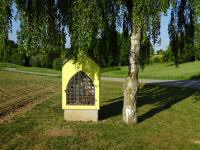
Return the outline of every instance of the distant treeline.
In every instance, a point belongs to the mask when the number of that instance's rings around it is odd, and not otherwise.
[[[1,61],[11,63],[27,66],[39,67],[52,68],[57,70],[61,70],[62,63],[65,58],[70,58],[70,53],[71,49],[61,48],[52,48],[51,50],[44,54],[39,51],[35,54],[28,56],[20,50],[18,44],[11,40],[9,40],[5,55],[1,56]],[[130,47],[130,37],[125,36],[123,33],[120,33],[115,30],[112,36],[106,39],[106,35],[98,41],[96,46],[92,47],[96,50],[90,51],[94,53],[89,53],[90,57],[91,57],[101,65],[101,67],[124,66],[129,64],[128,52]],[[166,51],[161,49],[155,52],[151,43],[148,38],[143,38],[141,49],[140,58],[140,66],[143,67],[148,64],[155,63],[174,62],[174,56],[170,45]],[[179,63],[189,62],[197,60],[200,60],[200,46],[199,42],[200,36],[199,32],[196,32],[195,37],[195,45],[190,47],[186,47],[182,53],[179,58]],[[37,49],[33,50],[37,52]],[[113,40],[109,40],[113,38]],[[111,32],[110,35],[111,36]]]

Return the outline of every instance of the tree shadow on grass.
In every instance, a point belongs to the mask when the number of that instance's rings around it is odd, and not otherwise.
[[[167,109],[168,109],[175,104],[182,101],[187,98],[194,94],[198,96],[199,98],[199,93],[194,90],[189,90],[185,88],[179,88],[157,85],[146,84],[140,89],[140,93],[138,97],[137,107],[141,107],[148,104],[153,106],[152,107],[152,108],[138,117],[138,122],[142,122]],[[123,103],[123,97],[119,97],[119,98],[112,99],[107,101],[109,103],[102,106],[101,107],[99,113],[99,119],[102,120],[107,119],[111,117],[119,115],[122,113]]]
[[[175,66],[175,64],[174,63],[170,63],[170,64],[165,65],[169,67],[171,66]]]
[[[196,75],[192,76],[188,79],[191,80],[200,79],[200,74],[198,74]]]
[[[170,108],[175,104],[182,101],[191,96],[197,91],[193,90],[189,90],[185,88],[181,88],[157,85],[157,86],[148,84],[146,85],[144,85],[140,93],[138,103],[138,107],[148,104],[152,105],[153,108],[143,114],[138,117],[138,122],[142,122],[152,117],[158,113],[159,113]]]
[[[124,96],[120,97],[106,101],[107,102],[109,103],[107,104],[106,104],[100,107],[99,115],[99,119],[102,120],[104,120],[114,116],[120,115],[122,113],[123,103],[123,97]]]

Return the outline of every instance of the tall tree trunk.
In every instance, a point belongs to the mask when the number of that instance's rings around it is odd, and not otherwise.
[[[132,124],[137,123],[137,108],[136,104],[137,100],[137,95],[139,87],[138,77],[139,67],[139,54],[140,48],[141,34],[141,30],[133,30],[132,34],[131,35],[131,44],[129,60],[130,64],[129,75],[124,84],[123,91],[124,97],[123,116],[123,121],[128,124]]]

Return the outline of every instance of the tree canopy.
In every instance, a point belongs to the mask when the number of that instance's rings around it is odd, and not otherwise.
[[[12,18],[11,8],[12,0],[2,0],[0,4],[0,61],[5,60],[6,58],[8,47],[8,32],[11,26],[11,16]]]
[[[1,12],[0,17],[1,33],[0,37],[1,41],[1,60],[6,57],[6,46],[6,41],[8,41],[8,32],[11,26],[12,15],[12,4],[16,3],[18,14],[18,18],[20,21],[20,29],[18,33],[18,37],[19,53],[23,54],[27,59],[39,54],[43,56],[48,55],[60,55],[59,49],[65,49],[66,37],[66,31],[69,31],[69,35],[71,40],[71,49],[63,53],[68,53],[67,57],[76,57],[78,52],[82,51],[95,59],[101,64],[104,62],[109,63],[109,59],[112,57],[111,64],[116,65],[118,64],[120,57],[120,40],[116,29],[119,24],[122,28],[123,34],[125,38],[129,36],[129,38],[134,26],[134,30],[142,29],[142,39],[148,39],[154,43],[159,42],[160,28],[160,22],[161,14],[167,12],[171,4],[171,20],[169,26],[170,41],[174,54],[176,58],[175,61],[178,62],[178,55],[184,53],[183,47],[192,45],[193,41],[195,28],[194,23],[198,23],[198,17],[200,13],[198,0],[159,0],[155,1],[149,0],[122,0],[113,0],[109,1],[101,0],[102,1],[84,0],[73,1],[67,0],[28,0],[24,1],[18,0],[2,0],[0,8]],[[141,64],[145,64],[142,61]]]

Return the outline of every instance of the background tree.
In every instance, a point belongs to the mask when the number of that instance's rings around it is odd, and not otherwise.
[[[104,1],[77,1],[75,2],[67,0],[30,0],[25,1],[17,0],[13,0],[16,4],[18,15],[17,14],[20,24],[20,29],[17,34],[18,35],[17,39],[18,47],[17,52],[10,57],[18,57],[19,59],[18,64],[45,67],[52,67],[53,61],[61,55],[71,58],[75,58],[80,51],[80,50],[90,56],[98,62],[102,60],[104,61],[104,66],[109,66],[118,65],[120,57],[120,52],[118,42],[118,34],[116,30],[116,15],[118,15],[118,6],[117,2],[113,0],[108,2]],[[71,40],[71,48],[65,53],[66,33],[68,29]],[[11,5],[7,8],[11,9]],[[103,62],[99,63],[103,65]],[[5,32],[7,35],[8,31]]]
[[[11,25],[11,19],[12,15],[11,8],[12,0],[2,0],[0,4],[0,61],[9,61],[7,60],[8,56],[7,58],[9,51],[8,53],[9,49],[9,46],[8,33],[10,29]]]
[[[125,66],[129,65],[129,59],[128,55],[130,47],[130,36],[126,36],[124,33],[124,31],[122,34],[118,34],[119,43],[117,44],[119,44],[120,52],[120,62],[121,64],[119,65]]]
[[[141,38],[141,45],[139,57],[139,64],[141,69],[144,70],[145,65],[148,65],[150,63],[150,59],[154,54],[154,50],[149,38],[150,37],[144,36]]]
[[[61,13],[58,9],[56,4],[54,0],[42,0],[44,1],[36,0],[32,1],[30,0],[24,1],[16,0],[20,23],[20,30],[18,33],[18,38],[19,50],[21,54],[25,56],[24,59],[24,64],[28,66],[31,58],[36,58],[33,56],[40,56],[42,61],[42,66],[45,67],[52,67],[52,63],[54,59],[60,56],[61,52],[65,47],[65,31],[64,33],[65,27],[61,19]]]
[[[176,0],[171,11],[171,18],[170,23],[168,28],[169,32],[170,42],[171,47],[175,60],[175,66],[177,67],[180,62],[188,61],[186,57],[185,59],[184,56],[187,56],[189,51],[190,55],[192,55],[193,52],[192,51],[194,43],[194,29],[195,31],[194,22],[194,5],[193,1],[189,0]]]
[[[195,56],[195,60],[200,60],[200,24],[196,24],[196,28],[194,42],[194,46]]]

